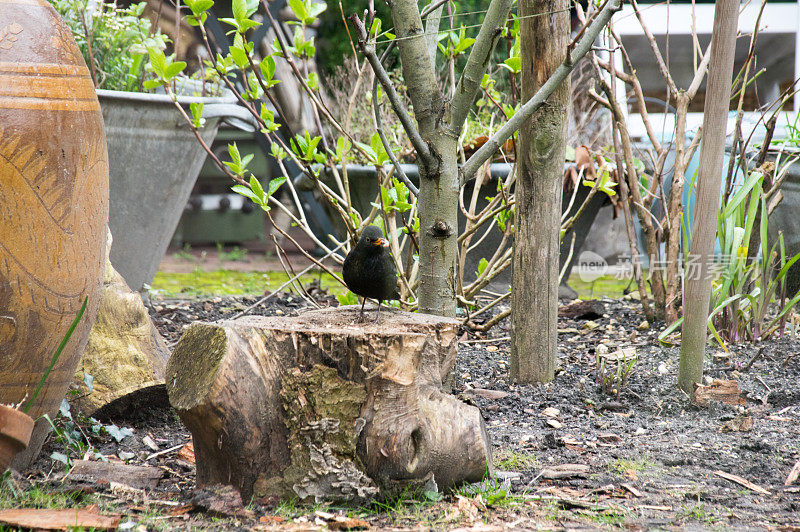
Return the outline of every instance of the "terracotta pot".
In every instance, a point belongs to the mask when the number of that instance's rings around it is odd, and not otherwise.
[[[0,473],[4,472],[10,465],[13,458],[27,447],[34,427],[34,419],[20,411],[8,406],[0,405]]]
[[[31,395],[86,296],[89,306],[29,413],[36,420],[44,413],[54,415],[72,380],[99,305],[105,250],[108,209],[108,165],[102,117],[89,72],[69,30],[45,0],[0,0],[0,404],[16,404]],[[45,421],[38,423],[27,450],[16,458],[15,468],[29,465],[39,450],[46,431]]]

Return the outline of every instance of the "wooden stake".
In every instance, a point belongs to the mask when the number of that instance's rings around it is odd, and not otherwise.
[[[703,125],[704,136],[701,149],[690,256],[698,258],[700,265],[699,272],[685,272],[684,316],[678,382],[680,389],[691,394],[695,384],[702,381],[704,351],[707,335],[707,323],[711,288],[710,265],[713,255],[722,171],[726,129],[731,87],[739,4],[738,0],[719,0],[715,5],[715,14]],[[671,231],[677,231],[679,227],[673,226]],[[684,139],[678,139],[679,146]]]

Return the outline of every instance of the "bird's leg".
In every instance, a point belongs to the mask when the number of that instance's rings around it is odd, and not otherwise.
[[[362,304],[359,315],[354,322],[355,323],[360,323],[364,321],[364,307],[366,302],[366,298],[365,296],[362,300]]]
[[[377,314],[375,321],[372,323],[378,323],[378,322],[380,318],[380,312],[381,308],[382,300],[379,300],[379,302]]]

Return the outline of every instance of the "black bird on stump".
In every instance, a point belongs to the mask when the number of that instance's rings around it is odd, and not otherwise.
[[[364,321],[364,306],[367,298],[377,299],[379,303],[377,316],[375,322],[379,320],[382,301],[400,298],[397,288],[396,266],[388,249],[389,243],[383,236],[382,230],[374,225],[365,227],[357,244],[348,254],[344,260],[342,272],[345,283],[352,292],[364,298],[359,316],[357,321]]]

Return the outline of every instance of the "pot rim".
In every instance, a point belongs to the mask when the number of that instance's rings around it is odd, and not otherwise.
[[[158,104],[162,103],[173,104],[172,98],[165,94],[148,93],[125,91],[119,91],[103,89],[96,89],[96,93],[99,99],[118,100],[142,103],[151,103]],[[207,97],[189,96],[177,96],[178,103],[184,105],[188,105],[192,103],[202,103],[206,104],[219,103],[236,103],[238,99],[233,95],[225,95],[223,96],[211,96]]]

